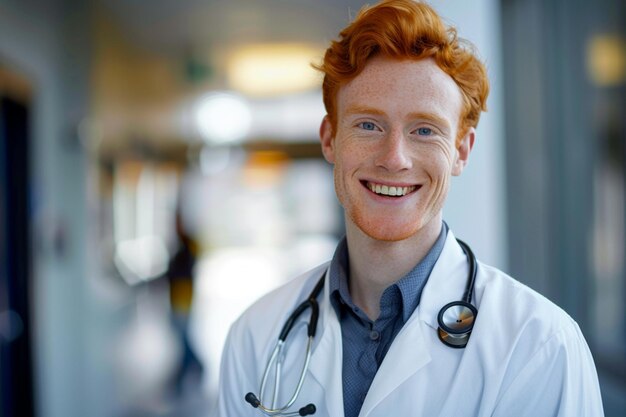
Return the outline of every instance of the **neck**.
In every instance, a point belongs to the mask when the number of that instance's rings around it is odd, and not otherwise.
[[[364,311],[370,319],[374,320],[379,316],[381,295],[386,288],[399,280],[414,268],[428,253],[436,241],[441,231],[442,223],[441,212],[414,235],[404,240],[391,242],[376,240],[366,235],[348,218],[346,219],[347,239],[349,250],[350,275],[349,279],[351,296],[356,305]]]

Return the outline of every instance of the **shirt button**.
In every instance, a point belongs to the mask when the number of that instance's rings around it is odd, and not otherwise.
[[[369,336],[372,341],[375,341],[379,339],[380,335],[380,333],[378,331],[374,330],[370,332]]]

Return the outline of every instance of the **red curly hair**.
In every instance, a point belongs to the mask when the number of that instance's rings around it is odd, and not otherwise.
[[[486,102],[489,91],[489,84],[485,67],[477,57],[471,44],[457,36],[456,29],[445,25],[437,13],[427,4],[410,0],[385,0],[372,7],[366,6],[360,10],[354,21],[340,33],[340,39],[332,42],[326,51],[322,64],[314,67],[324,73],[323,87],[323,101],[334,132],[337,124],[336,105],[337,93],[340,87],[359,75],[371,58],[379,54],[393,58],[418,60],[432,57],[439,67],[453,79],[461,90],[463,103],[457,140],[464,136],[469,128],[477,126],[481,112],[486,110]]]

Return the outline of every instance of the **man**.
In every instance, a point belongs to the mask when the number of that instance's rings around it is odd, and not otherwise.
[[[221,416],[309,415],[340,417],[372,416],[603,416],[596,372],[590,352],[576,323],[563,311],[538,294],[492,267],[478,264],[472,293],[472,254],[454,238],[441,216],[451,177],[463,173],[475,140],[475,129],[489,93],[485,67],[428,5],[407,0],[390,0],[362,10],[327,51],[319,69],[325,73],[323,92],[327,114],[319,130],[324,157],[334,165],[335,190],[346,215],[346,234],[329,265],[323,265],[259,300],[233,325],[226,344],[221,371],[219,410]],[[312,298],[285,340],[286,347],[270,360],[282,326],[300,303]],[[319,306],[319,317],[308,361],[306,325]],[[443,324],[449,311],[461,313]],[[441,308],[463,297],[450,311]],[[275,376],[276,363],[280,361],[279,378]]]

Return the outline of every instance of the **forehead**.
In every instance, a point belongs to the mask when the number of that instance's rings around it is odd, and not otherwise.
[[[451,77],[438,67],[434,60],[430,59],[414,60],[400,60],[384,57],[376,57],[371,59],[360,74],[339,89],[337,97],[337,105],[339,120],[351,108],[374,108],[380,110],[389,116],[402,116],[409,113],[432,113],[441,118],[449,119],[453,127],[459,119],[462,105],[462,97],[460,89]]]

